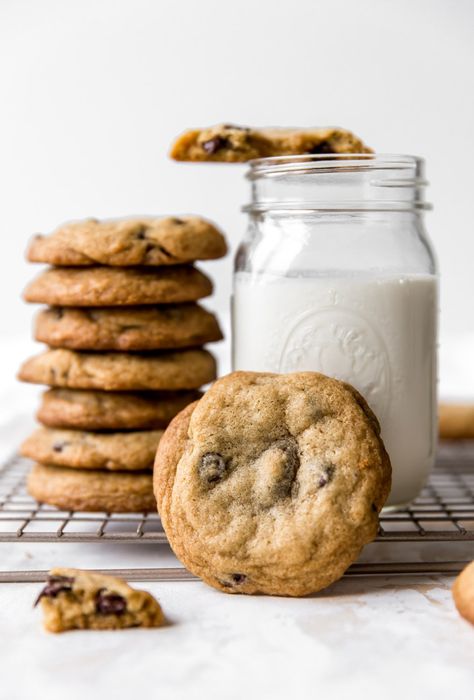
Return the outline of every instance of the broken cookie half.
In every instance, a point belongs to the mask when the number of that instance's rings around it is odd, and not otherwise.
[[[289,128],[252,128],[229,124],[222,124],[215,126],[188,130],[179,136],[172,145],[170,155],[174,160],[185,161],[245,162],[253,159],[277,156],[358,153],[373,153],[357,136],[345,129],[337,127]]]
[[[34,605],[40,604],[44,614],[44,625],[46,630],[55,633],[76,629],[92,629],[96,630],[119,629],[134,627],[159,627],[166,623],[160,604],[147,592],[133,589],[124,581],[118,578],[69,568],[54,568],[49,574],[45,585]]]

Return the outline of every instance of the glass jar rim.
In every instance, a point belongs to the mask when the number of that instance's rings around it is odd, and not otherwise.
[[[333,211],[358,211],[362,210],[385,211],[398,211],[431,210],[431,205],[425,201],[421,195],[423,188],[429,184],[424,175],[424,159],[418,156],[403,154],[367,153],[343,153],[339,154],[309,154],[260,158],[249,161],[250,170],[245,175],[256,186],[258,181],[285,179],[292,176],[315,175],[327,175],[367,173],[373,173],[369,184],[376,189],[386,189],[391,192],[412,190],[417,195],[412,199],[375,199],[356,202],[352,200],[346,201],[274,201],[255,201],[243,207],[243,211],[249,213],[284,210],[312,211],[316,210]]]
[[[424,165],[424,159],[418,156],[406,154],[376,153],[330,153],[326,154],[309,154],[276,156],[253,159],[248,162],[250,169],[246,177],[252,179],[259,177],[271,175],[283,175],[289,172],[310,172],[314,171],[333,172],[340,170],[358,170],[362,171],[376,169],[407,169],[411,168],[420,171]],[[420,184],[428,184],[424,179]]]

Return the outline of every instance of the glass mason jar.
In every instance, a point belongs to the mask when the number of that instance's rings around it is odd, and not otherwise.
[[[436,413],[437,330],[438,282],[435,258],[423,224],[423,211],[430,207],[423,201],[424,163],[418,157],[393,155],[320,155],[258,159],[250,163],[252,203],[243,209],[249,213],[249,229],[236,255],[233,294],[233,369],[276,372],[317,371],[351,383],[361,392],[381,422],[382,436],[393,465],[393,483],[388,505],[400,506],[413,500],[421,490],[434,461],[437,434]]]

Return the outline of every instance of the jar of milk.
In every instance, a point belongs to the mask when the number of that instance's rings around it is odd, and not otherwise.
[[[437,271],[433,251],[424,227],[424,161],[413,156],[385,155],[321,155],[258,159],[250,163],[252,202],[245,209],[249,215],[249,229],[236,255],[233,297],[233,369],[276,372],[317,371],[351,383],[363,394],[381,423],[382,435],[393,466],[393,485],[388,505],[400,506],[413,500],[420,491],[433,464],[436,444]]]

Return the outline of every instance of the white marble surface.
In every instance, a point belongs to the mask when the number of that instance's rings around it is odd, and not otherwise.
[[[361,698],[454,700],[472,697],[474,682],[474,629],[456,614],[450,593],[451,577],[345,578],[319,595],[300,600],[279,598],[232,596],[217,592],[198,582],[150,583],[142,585],[158,597],[171,623],[164,629],[115,632],[78,632],[50,636],[41,629],[40,611],[31,609],[39,584],[0,584],[0,700],[29,700],[34,697],[63,700],[105,698],[128,699],[152,694],[165,700],[203,698],[220,700],[268,698],[272,700],[318,698],[336,699]],[[91,567],[131,567],[175,565],[174,559],[165,547],[120,545],[20,544],[0,544],[0,569],[39,569],[57,565]],[[3,381],[0,393],[0,455],[7,455],[29,429],[37,389],[15,386],[12,376],[20,358],[32,350],[24,339],[2,341]],[[427,549],[411,548],[405,559],[421,560],[431,555]],[[473,549],[470,545],[461,552],[453,550],[453,559],[464,557]],[[377,546],[365,552],[365,560],[378,555]]]

